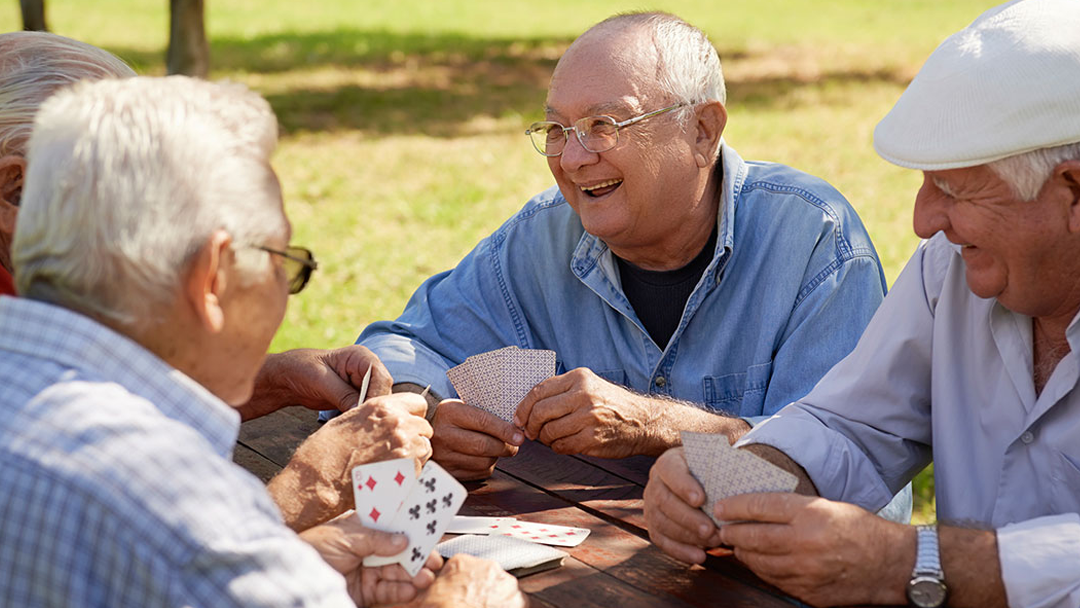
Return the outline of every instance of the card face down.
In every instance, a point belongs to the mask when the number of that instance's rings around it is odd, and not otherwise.
[[[365,527],[386,531],[392,523],[402,503],[416,481],[414,460],[405,458],[366,464],[355,467],[352,472],[353,488],[356,514]]]
[[[467,497],[467,490],[441,467],[433,461],[429,461],[403,501],[388,531],[404,532],[409,539],[409,546],[399,554],[389,557],[368,556],[363,562],[365,566],[378,566],[396,562],[401,564],[411,576],[415,576],[423,566],[431,552]]]
[[[556,368],[555,352],[550,350],[522,349],[515,346],[510,346],[468,357],[462,364],[448,370],[447,375],[461,399],[468,404],[492,413],[504,421],[511,422],[521,400],[538,383],[554,375]]]
[[[716,501],[735,495],[762,492],[792,492],[799,482],[796,476],[745,450],[733,448],[724,434],[711,434],[682,432],[681,437],[685,455],[690,471],[703,487],[707,498],[702,510],[719,525],[726,523],[715,518],[713,514]]]
[[[561,566],[568,554],[560,550],[510,537],[500,536],[465,535],[437,544],[436,549],[446,559],[456,554],[463,553],[495,561],[505,570],[516,576],[521,576]]]

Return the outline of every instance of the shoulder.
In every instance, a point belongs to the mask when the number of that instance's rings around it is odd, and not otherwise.
[[[864,226],[849,201],[834,187],[823,179],[782,164],[758,161],[746,161],[747,174],[738,194],[741,200],[751,213],[760,213],[772,216],[783,214],[787,221],[794,218],[815,222],[824,228],[838,231],[845,236],[868,239]]]
[[[265,531],[281,524],[275,507],[258,480],[215,452],[207,440],[194,429],[163,415],[153,404],[114,383],[71,379],[54,384],[37,395],[22,412],[22,441],[3,440],[3,460],[14,460],[52,482],[57,499],[72,501],[106,519],[117,519],[123,531],[113,541],[147,543],[179,563],[208,543],[260,527]]]
[[[562,195],[557,186],[553,186],[531,198],[524,206],[501,225],[483,244],[504,255],[516,257],[523,256],[534,260],[545,259],[551,255],[561,256],[573,251],[584,232],[579,218]]]

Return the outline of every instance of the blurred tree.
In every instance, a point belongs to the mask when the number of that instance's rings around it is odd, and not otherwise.
[[[206,78],[209,72],[209,48],[204,26],[204,0],[170,0],[170,35],[166,61],[168,73]]]
[[[48,30],[45,19],[44,0],[20,0],[23,22],[23,30],[46,31]]]

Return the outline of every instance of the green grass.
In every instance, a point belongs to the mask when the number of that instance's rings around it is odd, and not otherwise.
[[[651,8],[673,11],[705,29],[721,53],[728,82],[730,119],[725,137],[744,157],[782,162],[827,178],[849,197],[869,228],[891,283],[918,242],[910,227],[911,203],[921,177],[883,162],[871,150],[871,131],[933,48],[950,33],[964,26],[997,0],[761,0],[751,3],[694,0],[642,2],[559,0],[399,0],[395,2],[225,0],[208,2],[207,25],[212,47],[213,77],[241,81],[266,96],[278,114],[283,133],[275,164],[281,176],[297,243],[313,247],[322,265],[308,290],[294,300],[272,348],[327,347],[350,343],[368,321],[397,316],[414,288],[430,274],[450,267],[534,193],[553,183],[543,160],[531,150],[521,130],[540,115],[550,71],[569,42],[589,25],[615,12]],[[52,31],[105,47],[129,61],[140,73],[161,74],[168,27],[165,0],[45,0]],[[927,471],[916,480],[917,520],[933,519],[933,479]],[[18,2],[0,2],[0,32],[19,28]]]

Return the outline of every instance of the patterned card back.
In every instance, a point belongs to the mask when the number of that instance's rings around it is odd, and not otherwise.
[[[799,482],[796,476],[745,450],[733,448],[724,434],[711,434],[682,432],[681,437],[687,462],[694,477],[703,485],[707,498],[702,510],[718,525],[724,524],[713,516],[713,507],[716,501],[735,495],[760,492],[792,492]]]

